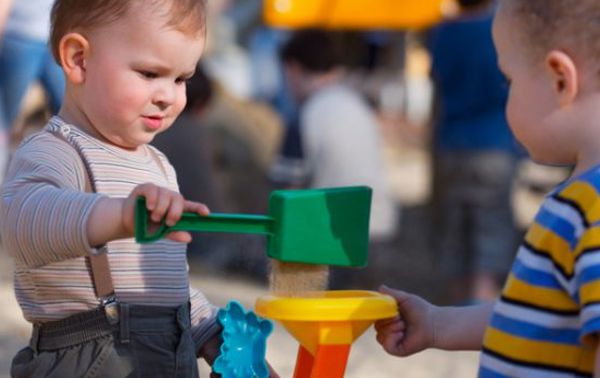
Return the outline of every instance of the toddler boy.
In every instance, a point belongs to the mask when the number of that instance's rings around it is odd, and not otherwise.
[[[468,307],[436,307],[413,295],[386,288],[381,290],[397,298],[401,317],[376,323],[377,339],[391,355],[406,356],[430,347],[447,350],[482,349],[479,377],[600,377],[600,354],[598,350],[598,333],[600,329],[600,112],[600,64],[597,58],[600,51],[600,4],[595,0],[501,0],[495,19],[493,32],[500,65],[510,84],[507,117],[513,132],[535,161],[547,164],[575,166],[572,176],[547,196],[521,246],[501,296],[495,303]]]
[[[187,201],[179,194],[174,170],[162,153],[148,145],[155,135],[169,128],[186,104],[185,83],[193,74],[204,47],[205,33],[205,4],[199,0],[56,0],[52,12],[51,47],[55,58],[62,67],[66,80],[65,99],[60,111],[43,130],[24,141],[16,153],[3,188],[0,206],[2,239],[6,249],[15,259],[15,292],[25,318],[35,326],[30,344],[14,357],[11,374],[16,377],[64,377],[87,376],[120,377],[198,377],[196,358],[200,355],[212,363],[220,346],[220,329],[215,320],[216,310],[200,292],[189,288],[185,249],[191,237],[183,231],[170,234],[169,239],[146,245],[135,244],[134,238],[134,205],[137,196],[145,196],[152,220],[174,224],[185,210],[205,215],[209,212],[203,204]]]

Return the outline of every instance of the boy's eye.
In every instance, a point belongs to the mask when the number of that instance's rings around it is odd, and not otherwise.
[[[140,75],[144,77],[144,78],[151,79],[157,78],[159,76],[155,73],[150,71],[139,71]]]
[[[180,77],[175,80],[176,84],[185,84],[185,85],[189,84],[190,80],[191,80],[190,78]]]

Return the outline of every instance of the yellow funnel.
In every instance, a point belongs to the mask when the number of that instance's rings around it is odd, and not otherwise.
[[[279,321],[294,338],[314,356],[318,345],[351,345],[358,337],[364,333],[375,320],[394,317],[398,312],[395,300],[388,296],[373,291],[326,291],[307,293],[302,297],[282,297],[270,295],[258,299],[255,308],[255,312],[263,317]]]

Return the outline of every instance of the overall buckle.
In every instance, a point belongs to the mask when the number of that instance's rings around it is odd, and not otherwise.
[[[104,309],[105,315],[107,320],[110,325],[115,325],[119,323],[119,303],[115,296],[109,296],[109,297],[101,299],[101,303]]]

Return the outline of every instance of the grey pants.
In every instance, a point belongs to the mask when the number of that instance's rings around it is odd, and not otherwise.
[[[198,377],[198,373],[195,347],[191,337],[189,308],[187,304],[177,308],[173,308],[119,304],[120,320],[116,325],[110,325],[106,319],[103,308],[75,315],[68,318],[34,327],[30,345],[17,353],[12,362],[11,376],[16,378],[27,377],[109,377],[113,378],[126,377]]]
[[[509,271],[516,247],[516,231],[514,226],[511,202],[512,183],[516,172],[516,160],[512,155],[502,152],[440,152],[437,156],[434,168],[435,231],[434,246],[438,253],[441,272],[450,278],[462,277],[477,273],[491,273],[503,276]]]

